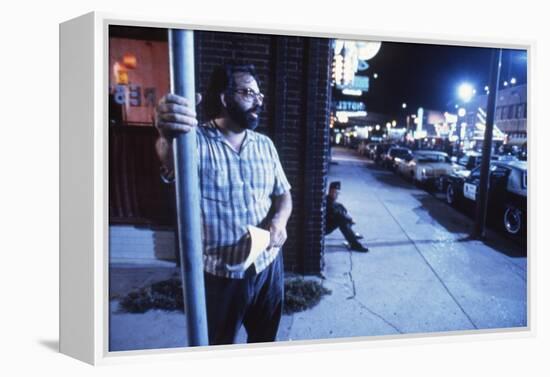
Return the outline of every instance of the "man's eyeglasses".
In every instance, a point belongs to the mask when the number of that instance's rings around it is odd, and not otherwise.
[[[255,99],[262,103],[263,103],[264,98],[264,94],[260,92],[256,92],[253,90],[249,88],[244,88],[240,89],[235,89],[234,92],[240,94],[243,98],[244,99],[249,102],[253,102],[254,100]]]

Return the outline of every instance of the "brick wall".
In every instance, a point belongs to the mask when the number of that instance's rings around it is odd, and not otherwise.
[[[277,147],[284,169],[291,184],[294,210],[287,229],[289,237],[284,252],[285,266],[288,271],[309,274],[319,274],[322,267],[324,216],[324,196],[328,166],[328,154],[329,136],[328,132],[330,93],[329,79],[330,55],[330,41],[326,39],[234,33],[206,32],[195,32],[196,47],[197,87],[199,91],[204,92],[210,73],[215,66],[229,60],[255,64],[259,76],[261,89],[265,94],[265,108],[258,131],[269,135]]]

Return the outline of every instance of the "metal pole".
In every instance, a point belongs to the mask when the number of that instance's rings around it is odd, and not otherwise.
[[[190,346],[208,345],[208,339],[202,249],[200,217],[200,199],[197,164],[196,130],[180,135],[174,138],[173,147],[175,166],[176,191],[178,222],[179,246],[183,293],[187,324],[188,342]],[[186,98],[190,101],[193,109],[195,105],[194,44],[192,31],[170,29],[169,36],[171,91]]]
[[[498,85],[500,78],[500,71],[502,56],[502,49],[494,49],[493,53],[491,71],[491,79],[487,105],[487,109],[486,126],[484,135],[482,159],[480,171],[479,195],[476,202],[476,219],[472,236],[474,238],[485,238],[485,226],[487,214],[487,206],[489,187],[489,176],[490,160],[492,148],[494,117],[496,108],[496,101],[498,89]]]

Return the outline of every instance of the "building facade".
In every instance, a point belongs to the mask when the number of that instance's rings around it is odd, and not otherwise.
[[[330,39],[222,32],[195,31],[195,56],[196,90],[204,94],[209,76],[215,66],[230,61],[256,65],[261,89],[265,95],[264,108],[258,132],[268,135],[276,145],[284,169],[291,184],[294,209],[288,225],[288,240],[284,248],[285,268],[289,271],[305,274],[319,274],[322,268],[322,256],[324,244],[324,199],[329,160],[330,78],[331,46]],[[110,247],[112,264],[129,259],[175,260],[177,253],[175,201],[174,188],[161,182],[159,175],[159,164],[153,147],[157,134],[152,122],[155,104],[169,89],[167,33],[165,29],[126,27],[111,27],[109,52],[111,73],[110,79],[109,172]],[[199,121],[205,121],[199,104]]]
[[[496,100],[496,109],[494,119],[495,128],[493,135],[498,137],[502,143],[522,147],[526,146],[527,140],[527,84],[511,85],[507,87],[499,89]],[[485,94],[473,97],[471,101],[465,105],[466,112],[465,119],[467,130],[467,134],[472,140],[477,139],[482,139],[482,135],[485,127],[487,112],[487,106],[488,96]]]

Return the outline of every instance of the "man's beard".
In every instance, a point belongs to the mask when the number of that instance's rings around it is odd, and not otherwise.
[[[259,114],[262,108],[261,104],[253,107],[248,110],[243,110],[235,100],[231,99],[227,101],[226,108],[227,112],[232,121],[234,122],[242,128],[245,129],[253,130],[257,128],[259,124]],[[257,116],[252,115],[256,114]]]

